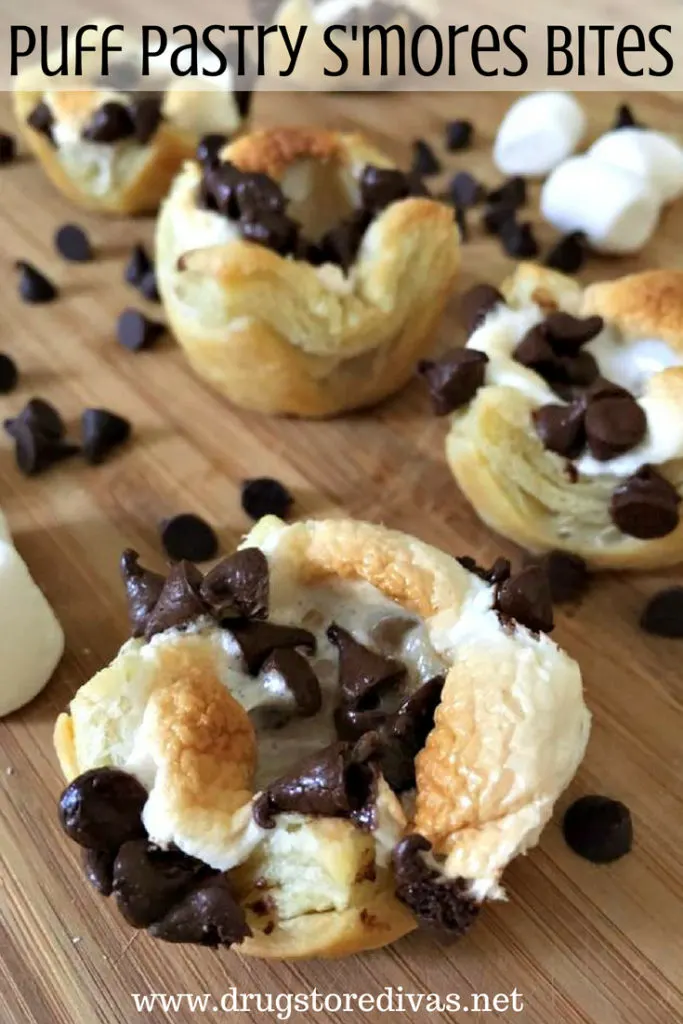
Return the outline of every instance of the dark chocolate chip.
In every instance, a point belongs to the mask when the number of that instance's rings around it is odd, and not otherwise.
[[[633,475],[616,488],[612,497],[610,509],[612,520],[622,533],[643,540],[653,539],[665,536],[674,531],[678,525],[680,497],[675,487],[652,467],[645,464]]]
[[[647,419],[641,407],[632,396],[626,397],[606,397],[589,403],[585,415],[585,425],[588,447],[592,455],[599,461],[607,461],[635,448],[644,439],[647,429]]]
[[[15,457],[18,468],[25,476],[31,476],[39,474],[58,462],[75,455],[80,451],[79,446],[44,434],[24,421],[18,419],[12,422],[11,433],[15,442]]]
[[[532,564],[538,564],[547,575],[553,604],[561,604],[576,601],[584,596],[590,585],[591,579],[587,564],[580,556],[567,552],[556,550],[548,553],[537,560],[532,560]]]
[[[200,882],[168,910],[161,919],[149,926],[149,935],[167,942],[196,944],[209,947],[228,946],[240,942],[253,933],[246,922],[244,912],[233,896],[226,877],[217,873]]]
[[[83,868],[87,881],[103,896],[111,895],[113,884],[113,866],[116,853],[109,850],[85,850],[83,856]]]
[[[205,576],[200,589],[202,598],[218,618],[227,618],[266,619],[268,615],[269,601],[269,568],[267,559],[260,549],[252,547],[239,550],[219,563]]]
[[[211,526],[198,515],[191,513],[182,513],[163,521],[160,525],[161,541],[165,551],[171,560],[176,561],[186,560],[190,562],[200,562],[210,560],[217,554],[219,543],[215,532]]]
[[[299,713],[303,717],[311,717],[320,711],[322,704],[322,695],[318,678],[306,658],[295,650],[289,649],[280,649],[274,651],[266,660],[262,667],[262,673],[274,673],[281,676],[287,689],[292,693]]]
[[[63,420],[59,412],[51,403],[39,398],[31,398],[16,418],[5,420],[4,427],[11,436],[15,436],[16,431],[20,426],[25,425],[45,436],[59,441],[65,436],[66,430]]]
[[[482,225],[485,231],[492,235],[499,235],[507,225],[516,226],[516,211],[514,207],[504,203],[496,203],[490,204],[485,208],[482,218]]]
[[[136,141],[143,145],[147,144],[157,131],[162,120],[162,102],[163,98],[161,94],[144,93],[136,96],[132,109],[132,117]]]
[[[519,176],[513,176],[505,181],[501,186],[489,192],[487,198],[490,203],[495,205],[499,204],[504,205],[512,209],[516,209],[525,205],[527,201],[527,188],[525,179]]]
[[[378,736],[380,728],[385,724],[389,716],[388,712],[381,708],[377,708],[362,710],[357,710],[352,707],[340,705],[334,709],[334,722],[337,735],[340,740],[351,741],[356,741],[369,732]]]
[[[583,345],[595,338],[604,329],[604,320],[598,316],[592,316],[585,318],[575,317],[566,312],[558,311],[549,314],[542,325],[544,332],[557,355],[575,356]]]
[[[521,364],[543,376],[556,372],[560,364],[547,337],[543,323],[532,326],[513,351],[513,359]]]
[[[585,388],[595,381],[599,376],[599,367],[594,357],[588,351],[581,351],[575,356],[559,356],[559,361],[570,383],[579,388]]]
[[[418,139],[413,144],[413,157],[411,170],[420,176],[425,177],[438,174],[441,170],[441,164],[430,145],[424,139]]]
[[[120,569],[126,592],[128,604],[128,613],[133,636],[138,637],[144,634],[148,616],[154,608],[158,601],[165,584],[165,579],[162,575],[145,568],[139,564],[139,554],[131,549],[127,549],[121,554]]]
[[[153,270],[153,264],[144,247],[140,244],[136,244],[132,250],[124,272],[125,281],[135,287],[140,287],[143,280],[150,270]]]
[[[427,865],[422,855],[431,851],[431,843],[418,833],[413,833],[399,841],[392,853],[396,897],[412,911],[420,927],[453,937],[466,934],[480,911],[480,906],[468,893],[469,883],[462,878],[446,879],[435,869]]]
[[[533,420],[536,431],[546,449],[570,459],[577,458],[584,449],[586,438],[584,425],[585,407],[581,401],[576,401],[569,405],[548,404],[534,411]]]
[[[208,612],[199,594],[203,576],[199,569],[188,561],[179,561],[172,566],[156,604],[147,617],[144,632],[145,639],[149,640],[155,635],[170,629],[180,629],[194,623]]]
[[[626,103],[618,105],[613,126],[613,130],[618,130],[624,128],[641,128],[645,126],[638,121],[633,113],[632,108]]]
[[[511,220],[506,220],[501,226],[499,233],[501,243],[506,254],[515,259],[531,259],[537,256],[540,250],[530,222],[518,222]]]
[[[241,216],[251,219],[258,219],[263,212],[284,213],[287,201],[280,185],[265,173],[254,173],[242,173],[235,183],[235,194]]]
[[[436,362],[425,360],[418,363],[418,371],[427,383],[434,413],[438,416],[446,415],[467,404],[484,384],[488,358],[486,354],[474,349],[467,348],[451,351]]]
[[[565,813],[562,827],[565,840],[572,850],[579,855],[594,863],[610,863],[622,857],[631,850],[633,843],[633,828],[630,810],[621,802],[601,795],[587,795],[575,801]]]
[[[62,792],[59,803],[60,824],[68,837],[86,849],[116,851],[123,843],[145,835],[140,816],[148,797],[145,789],[132,775],[115,768],[104,767],[89,770],[75,778]]]
[[[131,110],[120,102],[114,101],[108,101],[94,111],[89,122],[82,130],[82,136],[85,140],[100,143],[113,143],[134,136],[136,129]]]
[[[196,155],[198,161],[202,164],[212,164],[218,162],[220,153],[229,140],[229,136],[221,133],[210,133],[202,137],[198,145]]]
[[[545,266],[566,274],[573,274],[578,272],[584,264],[587,257],[587,249],[585,235],[581,232],[572,232],[561,238],[549,251],[544,261]]]
[[[142,278],[139,285],[139,291],[148,301],[155,302],[159,302],[160,300],[155,269],[151,268]]]
[[[19,294],[23,301],[32,304],[46,303],[54,300],[58,295],[57,287],[43,274],[30,264],[24,261],[17,261],[16,268],[20,271],[19,286]]]
[[[330,262],[338,265],[347,273],[356,260],[361,243],[368,224],[368,216],[364,210],[357,211],[348,218],[328,231],[320,241],[319,245],[323,262]]]
[[[464,119],[459,119],[451,122],[446,126],[445,141],[446,149],[451,152],[463,150],[471,145],[473,134],[473,125],[471,121]]]
[[[683,638],[683,587],[677,586],[665,589],[655,594],[648,602],[640,618],[640,626],[644,631],[657,636],[669,638]]]
[[[202,180],[199,196],[200,203],[210,209],[214,210],[231,219],[239,218],[239,208],[237,202],[236,188],[243,175],[237,167],[228,161],[224,161],[217,165],[209,164],[204,165]]]
[[[297,246],[298,236],[298,224],[285,213],[261,210],[255,219],[244,217],[240,219],[240,231],[244,239],[272,250],[281,255],[286,255],[294,252]]]
[[[246,514],[255,521],[267,515],[273,515],[286,520],[294,500],[291,494],[284,485],[275,479],[267,478],[256,478],[244,481],[241,492],[241,501],[242,507]]]
[[[400,170],[388,168],[381,168],[368,164],[363,170],[359,180],[360,198],[362,207],[374,216],[380,213],[394,202],[404,199],[410,195],[411,189],[410,179]]]
[[[403,700],[397,711],[382,724],[378,731],[381,749],[378,764],[386,781],[395,792],[403,792],[415,787],[415,758],[425,745],[428,736],[434,725],[434,716],[441,699],[445,678],[438,676],[422,684],[418,689]]]
[[[129,924],[136,928],[146,927],[163,918],[200,878],[210,870],[201,862],[175,849],[164,850],[152,844],[146,839],[136,839],[124,843],[118,851],[113,867],[113,891],[117,905],[122,915]]]
[[[121,445],[129,438],[131,431],[131,426],[129,421],[119,415],[104,409],[93,408],[84,410],[81,419],[82,449],[86,461],[93,465],[101,463],[112,450]]]
[[[488,314],[500,305],[505,303],[504,296],[494,287],[487,284],[480,284],[471,288],[460,297],[460,318],[469,336],[482,324]]]
[[[497,586],[494,606],[504,621],[513,621],[526,627],[533,632],[541,632],[550,633],[554,627],[551,595],[547,575],[539,566],[527,566]]]
[[[16,141],[13,135],[4,132],[0,132],[0,165],[6,165],[14,161],[16,157]]]
[[[15,362],[11,357],[4,353],[0,353],[0,394],[8,394],[15,389],[18,383],[19,375]]]
[[[473,206],[480,202],[483,196],[484,190],[482,185],[473,175],[466,171],[460,171],[453,178],[450,185],[450,193],[452,200],[456,206],[465,207]]]
[[[356,640],[348,631],[334,623],[327,629],[327,638],[339,651],[339,690],[341,703],[356,710],[364,710],[372,707],[380,692],[399,684],[405,676],[405,667],[401,662],[372,651]]]
[[[74,224],[66,224],[59,228],[55,234],[54,241],[55,247],[60,255],[69,262],[90,262],[93,258],[93,251],[89,238],[83,229]]]
[[[456,559],[459,564],[468,571],[474,574],[484,581],[490,584],[495,584],[503,582],[510,577],[511,571],[511,566],[509,560],[501,557],[497,558],[490,569],[486,569],[478,564],[475,559],[469,556],[459,556]]]
[[[314,635],[305,629],[256,620],[245,622],[234,622],[227,620],[221,624],[233,635],[239,647],[248,671],[252,675],[258,674],[267,658],[276,650],[301,647],[310,653],[315,653],[316,641]]]
[[[51,109],[44,101],[40,101],[34,108],[27,118],[28,125],[35,131],[45,136],[53,146],[55,144],[53,133],[53,128],[55,119]]]
[[[165,331],[165,324],[147,318],[142,312],[133,308],[127,308],[120,315],[117,322],[117,338],[120,344],[131,351],[138,352],[151,347]]]

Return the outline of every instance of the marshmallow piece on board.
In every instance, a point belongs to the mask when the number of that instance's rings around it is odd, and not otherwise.
[[[588,152],[591,157],[635,173],[650,184],[658,194],[662,204],[673,201],[683,193],[683,148],[672,138],[659,132],[638,128],[625,128],[606,133],[595,142]]]
[[[61,627],[48,602],[32,578],[25,563],[12,544],[3,518],[0,523],[0,639],[0,717],[8,714],[32,700],[48,682],[63,652],[64,638]]]
[[[660,210],[659,196],[649,184],[636,174],[585,155],[571,158],[557,167],[544,184],[541,195],[541,212],[545,219],[563,233],[580,231],[585,234],[591,247],[600,252],[616,254],[632,253],[641,249],[650,238],[656,226]]]
[[[532,93],[520,99],[509,109],[499,127],[494,146],[493,154],[496,165],[504,174],[537,177],[546,175],[575,151],[585,131],[586,125],[585,113],[575,98],[570,93],[552,92]]]

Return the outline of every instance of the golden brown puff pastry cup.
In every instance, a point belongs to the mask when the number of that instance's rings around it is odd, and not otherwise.
[[[410,907],[396,898],[391,852],[402,838],[417,831],[433,846],[428,860],[440,885],[457,885],[471,910],[486,899],[503,897],[500,876],[510,859],[534,846],[557,798],[582,760],[590,726],[578,666],[545,633],[533,632],[501,613],[497,588],[447,555],[402,533],[352,520],[305,522],[287,525],[271,516],[257,524],[241,545],[241,551],[258,548],[267,558],[270,584],[269,622],[308,627],[319,643],[310,661],[320,681],[323,705],[314,718],[297,718],[269,733],[260,706],[278,692],[269,678],[247,676],[228,632],[208,619],[125,644],[111,664],[83,686],[55,725],[55,747],[67,781],[90,769],[112,765],[136,776],[149,792],[142,819],[150,838],[163,847],[169,844],[225,873],[252,929],[240,948],[247,955],[282,958],[344,955],[390,943],[417,926]],[[345,818],[291,812],[276,815],[274,829],[260,828],[253,814],[254,796],[277,775],[336,739],[333,712],[339,699],[338,654],[325,635],[332,620],[376,653],[388,652],[406,666],[404,696],[440,674],[445,680],[432,726],[415,762],[416,789],[394,793],[381,774],[377,782],[375,825],[368,832]]]
[[[484,381],[470,401],[452,413],[446,444],[447,460],[459,486],[481,518],[494,530],[532,551],[563,550],[578,554],[595,568],[643,569],[668,566],[683,559],[683,530],[676,507],[683,491],[683,271],[653,270],[582,288],[572,279],[532,264],[522,264],[501,289],[505,301],[494,307],[470,336],[466,347],[488,355]],[[603,330],[583,348],[595,358],[601,376],[629,390],[645,416],[646,430],[642,440],[627,451],[601,461],[587,448],[571,459],[545,447],[534,422],[544,405],[569,405],[569,399],[561,399],[540,374],[513,359],[514,350],[528,331],[557,309],[581,318],[603,317]]]
[[[99,82],[99,54],[87,54],[83,56],[85,72],[68,89],[69,79],[46,78],[38,67],[21,72],[14,85],[14,112],[20,134],[56,188],[77,206],[105,214],[127,215],[155,212],[184,161],[192,157],[202,136],[215,133],[233,137],[241,130],[248,107],[244,95],[235,93],[229,73],[214,90],[196,91],[189,88],[185,78],[174,78],[161,66],[145,82],[146,91],[134,92],[132,85],[114,88],[117,65],[111,56],[111,76]],[[107,141],[93,141],[84,137],[106,103],[122,105],[139,125],[138,134]],[[160,119],[150,117],[150,106],[143,115],[136,115],[137,105],[159,103]],[[132,39],[124,44],[127,61],[140,61]],[[30,120],[39,107],[37,122],[47,123],[47,128],[33,128]],[[51,55],[52,66],[58,63],[56,55]]]
[[[457,275],[459,263],[459,234],[450,208],[428,198],[410,197],[393,203],[375,217],[363,236],[357,256],[347,273],[330,262],[317,266],[243,239],[234,220],[197,206],[202,174],[198,163],[188,163],[174,184],[158,218],[156,253],[159,288],[171,327],[196,372],[237,405],[270,414],[327,417],[376,403],[404,386],[420,356],[428,350]],[[360,136],[312,129],[283,128],[247,135],[222,150],[222,159],[249,173],[264,173],[279,184],[289,201],[287,211],[310,237],[319,238],[359,206],[358,179],[367,165],[390,169],[390,161]]]

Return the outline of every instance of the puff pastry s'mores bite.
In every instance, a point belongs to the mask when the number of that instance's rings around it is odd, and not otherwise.
[[[402,387],[430,345],[459,268],[459,234],[450,209],[426,196],[420,180],[396,170],[388,159],[360,136],[307,128],[283,128],[246,135],[203,162],[188,163],[174,184],[160,214],[157,229],[157,272],[162,299],[173,331],[196,372],[236,404],[267,413],[323,418],[378,402]]]
[[[423,366],[438,413],[451,415],[446,447],[447,460],[459,485],[485,523],[532,551],[559,549],[580,555],[595,568],[648,568],[671,565],[683,558],[683,528],[680,522],[680,503],[683,492],[683,272],[658,269],[582,288],[571,279],[531,264],[525,264],[498,290],[481,285],[467,297],[470,336],[465,349],[448,354],[440,363]]]
[[[302,522],[288,526],[271,517],[258,523],[239,550],[204,576],[189,563],[176,563],[167,578],[142,568],[133,551],[123,555],[133,634],[110,665],[82,687],[55,726],[55,745],[68,785],[59,803],[63,828],[84,850],[86,875],[101,893],[113,896],[125,919],[162,940],[213,945],[238,943],[245,954],[266,957],[338,956],[387,944],[420,925],[458,936],[471,926],[485,900],[502,897],[501,874],[509,860],[532,847],[582,758],[590,726],[577,665],[542,632],[553,627],[544,574],[533,566],[515,575],[503,559],[487,572],[468,559],[456,560],[406,535],[355,521]]]

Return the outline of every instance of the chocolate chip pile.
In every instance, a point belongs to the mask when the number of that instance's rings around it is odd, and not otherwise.
[[[148,144],[158,129],[162,120],[163,93],[146,92],[133,96],[126,102],[108,100],[94,111],[89,121],[82,129],[81,136],[86,141],[104,144],[112,144],[129,139],[141,145]],[[57,146],[54,134],[55,116],[48,104],[41,100],[31,112],[27,119],[29,126],[47,138],[53,146]]]

